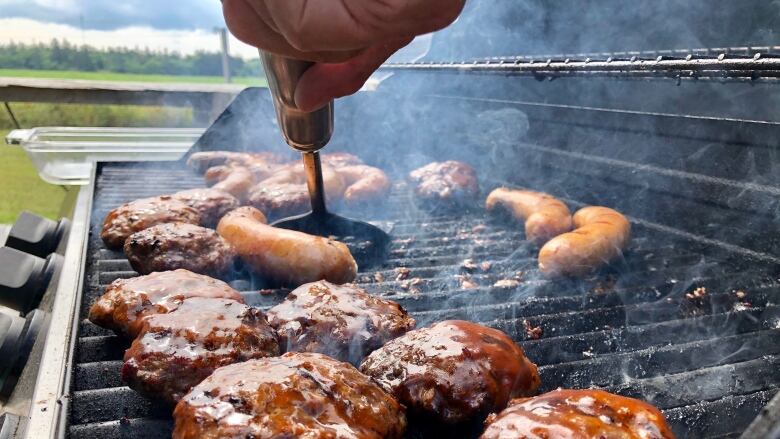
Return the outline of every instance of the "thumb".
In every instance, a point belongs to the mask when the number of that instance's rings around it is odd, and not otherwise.
[[[342,63],[318,63],[309,68],[301,77],[295,91],[295,102],[297,107],[304,111],[313,111],[322,107],[332,100],[336,98],[352,94],[359,90],[374,71],[380,67],[392,54],[412,41],[412,37],[408,37],[374,45],[367,48],[354,58]]]

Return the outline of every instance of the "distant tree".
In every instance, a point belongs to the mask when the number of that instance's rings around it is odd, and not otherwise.
[[[55,38],[48,44],[37,44],[33,45],[12,43],[0,46],[0,68],[8,68],[44,70],[103,71],[124,73],[207,76],[218,76],[222,74],[221,57],[219,53],[202,51],[189,55],[183,55],[174,51],[154,51],[146,47],[142,49],[117,48],[99,49],[86,45],[76,46],[65,40],[59,40]],[[238,57],[230,57],[229,63],[234,76],[262,76],[259,59],[246,60]]]

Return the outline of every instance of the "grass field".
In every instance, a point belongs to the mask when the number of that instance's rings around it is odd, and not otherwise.
[[[128,126],[165,127],[192,127],[194,122],[191,108],[173,108],[134,106],[29,103],[10,103],[14,113],[23,129],[41,126]],[[61,187],[48,184],[40,180],[34,167],[20,147],[5,146],[4,137],[14,126],[4,109],[0,106],[0,224],[13,222],[21,210],[25,210],[56,219],[64,196],[64,191]],[[222,83],[222,77],[147,75],[128,74],[103,72],[49,71],[0,69],[0,76],[21,77],[153,82]],[[234,83],[257,86],[265,86],[265,79],[259,78],[234,78]]]
[[[95,80],[118,81],[145,82],[167,82],[190,83],[223,83],[223,78],[220,76],[183,76],[161,75],[150,75],[108,72],[53,71],[45,70],[0,69],[0,77],[50,78],[57,79],[72,79]],[[233,82],[237,84],[252,86],[266,86],[265,78],[257,77],[239,77],[233,78]]]
[[[189,127],[193,125],[192,109],[186,108],[172,108],[128,106],[26,103],[11,103],[13,110],[22,127],[27,128],[39,126],[136,126]],[[7,133],[13,126],[4,109],[0,106],[0,224],[12,223],[23,209],[51,218],[56,218],[64,198],[64,189],[58,186],[47,184],[38,177],[37,171],[20,146],[6,146],[4,139]]]
[[[23,209],[37,214],[56,219],[64,196],[64,191],[61,187],[48,184],[40,180],[34,167],[20,147],[5,146],[4,141],[0,148],[0,223],[12,223]],[[0,130],[0,139],[4,139],[8,131]]]
[[[159,107],[137,106],[101,105],[69,104],[30,103],[21,103],[13,102],[9,104],[22,128],[29,128],[43,126],[108,126],[165,127],[190,127],[194,124],[192,108],[183,107]],[[4,108],[0,105],[0,129],[14,129],[13,123]]]

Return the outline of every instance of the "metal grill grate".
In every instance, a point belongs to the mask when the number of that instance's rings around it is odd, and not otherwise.
[[[733,437],[743,430],[780,387],[780,285],[764,264],[747,260],[737,265],[721,260],[707,244],[634,223],[634,242],[622,263],[585,281],[548,281],[538,275],[534,249],[524,242],[518,227],[471,211],[459,216],[423,215],[411,221],[404,213],[412,203],[404,187],[397,187],[385,206],[383,219],[393,224],[391,254],[383,266],[359,274],[358,283],[371,292],[399,301],[422,325],[447,318],[464,318],[502,329],[523,344],[529,358],[539,365],[544,391],[560,387],[597,387],[648,400],[663,410],[679,437]],[[111,280],[135,275],[122,253],[105,250],[99,240],[100,223],[108,210],[125,201],[203,185],[200,178],[177,164],[148,166],[104,165],[97,180],[84,295],[81,310],[70,403],[69,432],[71,437],[168,437],[171,431],[170,409],[141,397],[123,385],[118,375],[126,342],[85,320],[89,306]],[[247,301],[263,308],[284,298],[284,291],[266,293],[244,292]],[[698,287],[707,288],[703,299],[688,299],[685,295]],[[501,279],[511,281],[509,288],[494,285]],[[236,286],[247,290],[248,283],[240,280]]]
[[[778,56],[778,46],[762,47],[711,48],[682,50],[630,51],[626,52],[563,54],[507,57],[488,57],[462,61],[389,63],[382,67],[387,71],[406,70],[469,73],[481,73],[534,76],[538,79],[552,79],[560,77],[583,76],[594,76],[624,78],[670,78],[678,80],[737,80],[750,81],[761,80],[776,81],[780,75],[780,60]]]

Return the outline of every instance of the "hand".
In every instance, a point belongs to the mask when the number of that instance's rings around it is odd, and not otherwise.
[[[388,58],[418,35],[441,29],[454,21],[463,7],[465,0],[223,0],[223,11],[228,28],[239,39],[263,50],[289,57],[317,62],[301,78],[295,93],[296,105],[305,112],[315,110],[335,98],[351,94],[359,90],[371,74]]]

